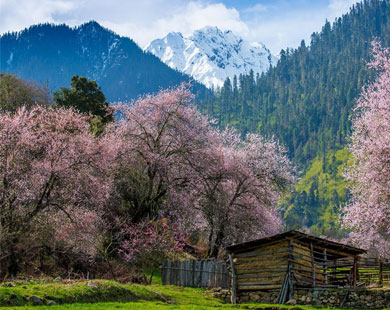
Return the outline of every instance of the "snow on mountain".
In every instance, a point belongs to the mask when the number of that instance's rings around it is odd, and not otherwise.
[[[222,86],[228,76],[231,80],[234,75],[244,74],[248,74],[251,69],[256,73],[261,73],[267,70],[270,65],[275,65],[278,59],[271,54],[264,44],[255,42],[252,43],[244,40],[230,31],[223,32],[216,27],[209,26],[196,31],[189,37],[184,37],[180,32],[174,32],[170,33],[164,38],[154,40],[143,49],[157,56],[165,63],[172,68],[183,72],[190,75],[195,79],[209,87],[214,86]]]
[[[169,88],[191,79],[190,77],[174,70],[149,53],[144,52],[134,41],[129,38],[120,36],[100,25],[94,20],[75,27],[64,25],[45,24],[33,25],[18,33],[10,32],[0,35],[0,64],[1,72],[15,74],[24,79],[47,85],[50,91],[55,91],[63,87],[68,87],[71,77],[76,74],[96,81],[101,87],[109,102],[128,102],[147,93],[154,93],[163,88]],[[199,83],[194,84],[194,92],[204,93],[205,87]]]

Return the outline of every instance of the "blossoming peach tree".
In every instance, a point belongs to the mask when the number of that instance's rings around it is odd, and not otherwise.
[[[351,138],[350,150],[354,157],[354,163],[349,169],[346,176],[352,183],[351,191],[353,196],[350,202],[344,209],[344,224],[353,230],[350,236],[355,243],[382,256],[390,256],[390,50],[382,48],[378,42],[373,42],[373,60],[368,65],[378,73],[376,80],[363,90],[355,109],[356,116],[353,120],[353,132]]]
[[[258,135],[252,134],[243,139],[233,130],[221,131],[215,128],[214,123],[201,114],[190,101],[194,98],[185,84],[176,89],[163,91],[154,96],[148,96],[139,100],[134,105],[121,107],[121,121],[112,127],[111,131],[115,139],[122,141],[118,157],[118,172],[116,180],[123,205],[121,210],[126,209],[133,225],[164,217],[170,219],[170,225],[188,234],[196,233],[202,236],[207,235],[210,256],[217,256],[219,249],[228,244],[275,233],[282,227],[278,211],[275,206],[280,195],[293,181],[292,166],[280,145],[274,141],[265,139]]]
[[[0,115],[0,256],[3,271],[15,274],[18,270],[18,265],[25,252],[30,251],[35,242],[28,242],[42,237],[44,229],[58,240],[63,240],[81,248],[81,250],[87,252],[91,250],[88,242],[76,242],[77,238],[86,239],[89,234],[87,230],[93,230],[95,221],[98,217],[98,213],[108,197],[111,185],[110,179],[103,181],[112,158],[110,146],[102,144],[88,132],[89,124],[86,117],[80,115],[73,110],[50,107],[35,107],[30,110],[22,108],[14,114],[6,113]],[[70,228],[77,225],[76,234],[71,234]]]
[[[89,117],[78,113],[74,110],[51,106],[22,109],[13,114],[7,113],[0,114],[0,262],[2,271],[15,274],[27,253],[44,242],[56,242],[64,249],[92,258],[102,254],[115,275],[109,259],[116,256],[118,251],[124,259],[132,264],[155,266],[165,258],[182,251],[186,238],[200,238],[208,243],[208,256],[216,256],[225,245],[275,233],[282,227],[276,203],[281,194],[294,180],[291,164],[277,141],[267,140],[256,134],[251,134],[243,138],[231,128],[221,132],[214,123],[196,109],[188,85],[184,84],[174,89],[164,90],[155,95],[146,96],[129,105],[122,105],[117,108],[118,120],[108,125],[98,137],[90,133]]]

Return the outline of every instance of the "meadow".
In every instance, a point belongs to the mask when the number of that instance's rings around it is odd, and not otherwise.
[[[203,310],[220,309],[224,310],[243,309],[281,310],[285,309],[298,310],[327,309],[337,310],[337,308],[324,308],[305,306],[270,305],[251,303],[236,305],[227,304],[218,299],[212,297],[212,291],[198,288],[187,288],[172,286],[164,286],[159,284],[160,278],[156,277],[153,285],[123,284],[114,281],[102,280],[53,281],[37,280],[23,283],[23,281],[6,283],[0,287],[0,309],[32,309],[36,310],[51,309],[72,309],[89,310],[132,309],[169,310],[173,309],[188,310]],[[32,296],[38,297],[43,305],[34,305]],[[55,302],[51,307],[47,304]]]

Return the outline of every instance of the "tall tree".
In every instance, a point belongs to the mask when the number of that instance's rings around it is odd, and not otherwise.
[[[50,103],[50,98],[48,90],[44,87],[32,82],[27,81],[16,77],[15,75],[7,74],[0,73],[0,113],[10,112],[15,113],[19,108],[23,107],[30,108],[36,105],[45,105]]]
[[[353,196],[350,202],[345,208],[344,224],[354,230],[350,237],[363,247],[388,257],[390,253],[390,133],[390,49],[382,49],[379,43],[373,42],[374,60],[370,63],[371,67],[377,70],[379,74],[374,83],[370,84],[361,94],[355,111],[357,115],[353,120],[353,132],[351,139],[350,149],[354,157],[354,163],[348,171],[347,176],[352,182],[351,192]]]
[[[191,172],[192,178],[188,185],[193,194],[194,208],[204,220],[205,230],[208,235],[208,256],[217,257],[220,249],[229,244],[249,240],[274,234],[278,232],[281,228],[280,214],[276,208],[276,204],[282,192],[292,184],[294,179],[291,163],[278,143],[274,141],[267,141],[258,134],[249,134],[244,141],[236,131],[227,130],[222,133],[215,132],[211,145],[191,164]]]
[[[154,96],[148,96],[137,101],[134,105],[122,107],[120,121],[108,127],[108,136],[112,135],[112,140],[119,141],[121,145],[118,153],[115,182],[121,204],[118,208],[119,215],[128,218],[128,223],[135,224],[162,217],[168,217],[171,224],[189,233],[197,231],[200,236],[205,236],[209,245],[209,256],[217,256],[219,250],[228,243],[242,241],[247,239],[274,233],[281,227],[279,215],[275,207],[280,192],[292,183],[291,166],[278,143],[271,141],[265,141],[260,135],[250,135],[244,140],[235,132],[228,130],[222,133],[191,104],[192,96],[185,84],[176,89],[163,91]]]
[[[60,91],[55,92],[53,98],[57,105],[63,107],[68,108],[72,107],[82,114],[89,114],[94,117],[91,121],[93,131],[100,133],[103,131],[103,127],[109,122],[113,120],[113,115],[112,110],[109,106],[103,93],[100,86],[98,86],[96,82],[83,77],[76,75],[71,78],[71,87],[69,88],[62,87]]]
[[[103,206],[110,190],[111,180],[106,174],[107,168],[111,165],[110,154],[111,146],[100,144],[88,131],[89,125],[85,117],[77,113],[73,110],[57,109],[53,107],[35,107],[30,110],[22,108],[14,114],[8,113],[0,114],[0,260],[2,273],[16,274],[19,265],[27,253],[35,243],[34,236],[38,239],[44,237],[40,234],[34,234],[42,224],[48,225],[51,221],[60,224],[52,226],[55,237],[61,238],[58,233],[66,226],[67,220],[76,220],[80,218],[74,214],[91,214]],[[29,244],[24,239],[32,241]]]
[[[169,204],[169,195],[179,187],[185,186],[188,178],[188,172],[185,167],[186,160],[198,149],[205,147],[206,143],[206,133],[209,128],[207,117],[201,115],[191,103],[193,97],[188,88],[184,85],[175,89],[161,91],[155,96],[150,95],[140,99],[132,105],[125,105],[120,107],[118,112],[121,114],[119,122],[112,125],[108,132],[112,136],[112,140],[120,141],[121,145],[117,160],[117,174],[115,180],[123,208],[133,223],[138,223],[148,218],[152,219],[161,215],[161,210]]]

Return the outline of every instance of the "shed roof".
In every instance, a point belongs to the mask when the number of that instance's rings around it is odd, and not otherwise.
[[[227,247],[228,251],[233,253],[244,252],[263,245],[266,245],[273,242],[285,239],[289,239],[298,240],[304,243],[312,243],[313,245],[354,255],[362,254],[366,252],[365,250],[344,244],[313,236],[294,230],[292,230],[287,232],[275,235],[274,236],[256,240],[239,244],[234,245]]]

